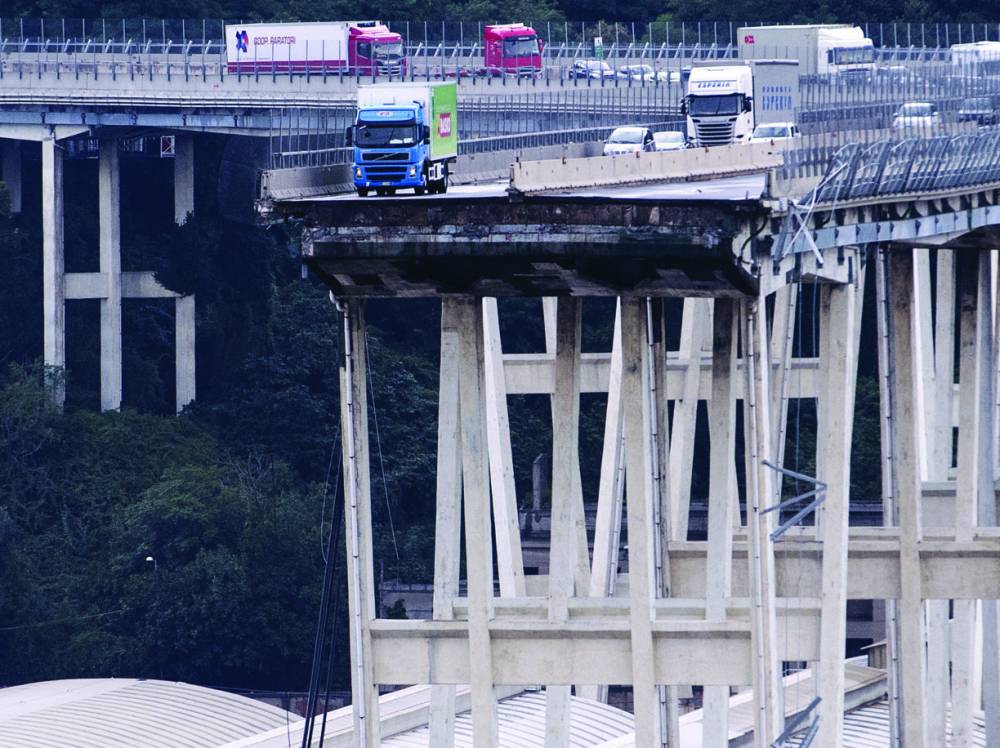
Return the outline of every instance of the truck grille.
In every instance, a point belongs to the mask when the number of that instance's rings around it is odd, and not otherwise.
[[[388,161],[400,161],[407,162],[409,159],[409,154],[406,152],[363,152],[362,157],[365,162],[370,162],[379,161],[383,162]]]
[[[366,166],[365,171],[366,180],[384,182],[387,181],[401,181],[406,177],[407,169],[407,165],[391,166]]]
[[[724,145],[733,142],[733,135],[734,127],[732,122],[723,122],[721,123],[696,123],[697,145],[702,146]]]

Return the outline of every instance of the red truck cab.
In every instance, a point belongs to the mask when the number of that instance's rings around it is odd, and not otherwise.
[[[406,71],[406,58],[403,38],[400,34],[390,31],[387,26],[378,21],[359,21],[350,23],[348,47],[349,54],[348,68],[365,75],[380,74],[403,75]]]
[[[542,66],[541,58],[543,43],[533,28],[518,23],[516,24],[490,25],[484,27],[484,58],[486,73],[494,75],[512,74],[534,76],[540,73]]]

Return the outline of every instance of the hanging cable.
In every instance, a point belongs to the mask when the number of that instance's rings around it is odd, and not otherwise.
[[[324,526],[326,506],[330,482],[330,475],[334,461],[339,451],[340,443],[339,432],[338,428],[331,446],[330,458],[328,464],[324,483],[323,502],[321,508],[319,528],[320,549],[324,564],[326,564],[328,560],[327,550],[328,536],[323,530]],[[335,490],[335,495],[339,488],[341,469],[341,463],[338,459],[337,464],[337,474],[334,482]]]
[[[324,653],[324,644],[327,638],[328,620],[331,599],[331,588],[335,584],[336,567],[336,546],[340,538],[340,527],[343,522],[343,514],[344,502],[337,502],[338,491],[334,493],[334,516],[333,525],[330,530],[318,621],[312,660],[306,712],[306,723],[303,731],[302,748],[311,747],[318,693],[319,676],[321,671]],[[331,632],[331,639],[335,635]]]
[[[392,542],[397,566],[397,578],[399,574],[400,556],[397,543],[388,490],[380,434],[373,380],[370,366],[366,366],[368,381],[369,400],[372,408],[373,422],[375,427],[376,441],[387,514]],[[370,349],[367,328],[365,328],[365,344],[366,352]]]
[[[332,623],[330,629],[330,650],[327,660],[327,671],[324,689],[324,697],[318,746],[323,747],[328,714],[333,670],[333,666],[336,658],[336,643],[337,619],[339,615],[342,585],[335,576],[334,581],[334,594],[332,614]],[[336,552],[339,547],[341,529],[343,523],[335,520],[335,537],[331,552]]]

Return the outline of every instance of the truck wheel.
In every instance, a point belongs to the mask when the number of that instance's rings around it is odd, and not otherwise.
[[[414,194],[418,196],[423,196],[426,192],[426,188],[422,186],[416,186],[418,187],[414,187]]]
[[[369,192],[368,188],[358,187],[356,190],[359,197],[367,197],[369,193]]]
[[[438,194],[446,194],[448,186],[447,178],[444,179],[442,179],[438,185]]]

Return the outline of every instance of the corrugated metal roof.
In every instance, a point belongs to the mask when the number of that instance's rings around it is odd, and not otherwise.
[[[0,689],[0,746],[7,748],[89,748],[148,748],[213,747],[302,719],[271,705],[227,692],[181,683],[152,680],[118,679],[75,679],[43,682]]]
[[[888,703],[884,700],[865,705],[845,713],[842,748],[883,748],[890,744],[890,728]],[[975,716],[974,724],[973,745],[985,748],[986,744],[983,716],[981,712]],[[799,734],[789,741],[789,746],[799,746],[803,735]]]
[[[545,748],[546,699],[544,692],[531,691],[498,701],[497,716],[500,746],[512,748]],[[633,717],[629,713],[602,703],[571,696],[570,745],[574,748],[589,748],[634,731]],[[382,740],[383,748],[427,748],[429,744],[429,727],[423,726]],[[455,716],[455,748],[473,747],[470,711]]]

